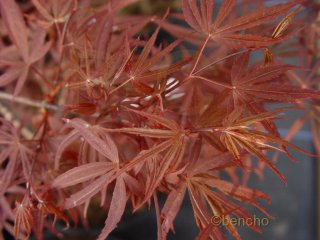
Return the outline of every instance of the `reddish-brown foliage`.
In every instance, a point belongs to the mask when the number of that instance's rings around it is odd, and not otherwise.
[[[134,211],[154,201],[157,214],[158,239],[163,240],[174,227],[174,221],[187,194],[190,199],[199,231],[198,239],[224,239],[223,230],[210,222],[213,216],[253,218],[242,203],[253,205],[267,216],[272,217],[259,203],[260,199],[270,201],[267,195],[246,185],[250,172],[260,174],[264,166],[268,167],[286,184],[285,178],[266,154],[270,151],[283,152],[291,159],[290,149],[305,151],[289,142],[305,121],[312,119],[315,142],[320,153],[319,114],[318,61],[315,57],[319,26],[316,20],[319,6],[308,1],[290,1],[269,5],[268,1],[226,0],[219,4],[213,0],[181,0],[181,12],[172,13],[168,10],[163,16],[126,15],[131,5],[139,0],[82,0],[58,1],[32,0],[20,5],[15,0],[0,0],[0,43],[0,229],[9,232],[17,239],[27,239],[32,234],[42,240],[45,228],[61,238],[60,229],[53,226],[48,214],[66,223],[82,221],[84,225],[91,203],[97,203],[96,195],[101,194],[100,205],[108,214],[98,239],[106,239],[119,223],[130,202]],[[288,108],[305,109],[306,115],[296,120],[287,137],[282,140],[275,123]],[[266,111],[266,103],[288,103],[292,106]],[[236,226],[229,224],[223,227],[236,239],[241,239]],[[161,209],[157,197],[158,193],[166,194],[167,200]],[[230,175],[230,182],[220,176],[222,171]],[[248,226],[259,233],[259,226]],[[159,37],[166,34],[171,41]],[[243,184],[237,181],[243,175]]]

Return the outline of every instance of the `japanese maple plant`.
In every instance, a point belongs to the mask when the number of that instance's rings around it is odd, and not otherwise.
[[[286,185],[286,179],[276,167],[276,162],[269,158],[269,152],[280,152],[292,159],[291,151],[307,152],[280,136],[275,120],[285,119],[284,112],[289,108],[309,109],[317,104],[320,94],[313,86],[318,82],[315,43],[320,29],[316,20],[319,6],[308,1],[279,1],[225,0],[217,2],[213,0],[181,0],[181,11],[160,13],[153,16],[132,13],[131,8],[138,0],[35,0],[25,1],[1,0],[0,47],[0,229],[18,239],[27,239],[32,235],[39,239],[44,239],[44,232],[49,231],[61,238],[63,231],[55,221],[74,227],[79,221],[86,225],[86,216],[92,205],[98,203],[106,214],[105,224],[98,237],[99,240],[106,239],[115,228],[126,210],[134,212],[148,205],[155,208],[159,240],[165,239],[172,228],[184,198],[189,198],[193,209],[195,221],[199,229],[198,239],[224,239],[225,229],[236,239],[241,239],[235,225],[215,226],[211,220],[213,216],[234,217],[249,219],[253,217],[247,209],[247,204],[257,208],[267,217],[271,216],[260,201],[270,201],[268,195],[246,185],[251,174],[262,176],[264,167],[270,168]],[[267,110],[267,104],[277,102],[280,107]],[[158,202],[159,193],[167,197],[164,205]],[[250,225],[254,231],[261,232],[260,226]],[[296,125],[291,131],[291,135],[298,130]]]

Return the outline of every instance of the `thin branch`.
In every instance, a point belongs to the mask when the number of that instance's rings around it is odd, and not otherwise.
[[[210,63],[210,64],[207,65],[202,68],[193,74],[194,75],[196,75],[207,68],[216,64],[222,61],[237,55],[244,53],[248,51],[246,48],[245,50],[243,50],[233,53],[222,58]]]
[[[12,125],[13,123],[14,127],[19,128],[21,127],[21,122],[16,119],[14,119],[13,114],[4,106],[3,106],[0,101],[0,112],[7,121],[12,122]],[[33,134],[28,128],[24,127],[22,127],[21,130],[21,135],[26,139],[32,139],[33,135]]]
[[[212,84],[224,87],[229,89],[233,89],[234,87],[228,84],[219,82],[212,79],[210,79],[200,76],[192,76],[188,78],[191,78],[189,79],[193,78],[197,78],[207,82],[211,84]]]
[[[45,101],[38,101],[34,100],[24,97],[15,97],[11,94],[3,92],[0,91],[0,100],[5,100],[10,101],[14,103],[18,103],[20,104],[29,106],[37,108],[44,108],[48,110],[56,111],[60,111],[60,107],[52,104],[50,104]]]
[[[191,74],[192,76],[197,67],[199,63],[203,52],[204,52],[205,48],[207,45],[211,37],[211,34],[209,34],[204,43],[198,54],[196,61],[189,75],[191,76]]]
[[[116,91],[123,87],[123,86],[127,84],[131,81],[135,79],[132,77],[131,77],[124,82],[115,88],[111,90],[108,94],[110,95],[114,93]]]

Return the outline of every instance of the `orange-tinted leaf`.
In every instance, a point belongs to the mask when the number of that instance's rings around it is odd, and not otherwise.
[[[218,179],[219,178],[212,178],[207,180],[206,179],[206,184],[210,186],[218,189],[224,193],[236,198],[242,199],[243,200],[247,200],[264,199],[270,202],[270,198],[265,194],[260,191],[248,188],[249,187],[242,186],[240,185],[238,186],[226,181]]]
[[[56,217],[64,221],[66,225],[66,229],[68,229],[70,224],[68,219],[62,212],[62,211],[53,204],[49,202],[42,202],[38,204],[41,206],[38,206],[42,212],[43,211],[46,214],[52,214]]]
[[[247,141],[240,139],[238,137],[236,141],[250,153],[255,155],[268,166],[271,170],[275,172],[275,173],[287,186],[287,182],[285,178],[275,166],[270,161],[260,150],[259,151],[255,145],[254,147],[254,144],[246,142]]]
[[[28,239],[31,233],[32,229],[32,216],[29,209],[22,203],[16,202],[15,214],[14,231],[14,235],[16,239],[18,239],[20,235],[20,233],[22,233],[26,235],[25,239]]]
[[[173,131],[169,130],[156,129],[140,128],[122,128],[120,129],[104,129],[104,131],[109,132],[114,132],[132,134],[146,137],[161,138],[171,138],[177,135],[177,133]]]
[[[163,157],[163,159],[160,164],[159,171],[154,172],[154,176],[151,182],[147,185],[145,197],[144,197],[146,202],[150,197],[151,197],[155,190],[157,188],[171,164],[173,165],[179,163],[184,155],[185,151],[186,144],[186,140],[182,137],[175,142],[174,142],[172,146]]]
[[[279,38],[288,27],[294,16],[299,10],[301,8],[301,4],[300,6],[295,9],[295,10],[291,12],[284,18],[282,20],[277,26],[274,31],[272,35],[273,38]]]
[[[162,225],[161,223],[162,238],[166,239],[166,237],[170,229],[173,229],[173,222],[176,217],[178,213],[184,198],[186,190],[186,186],[182,185],[177,189],[172,190],[168,196],[161,212],[161,219]]]

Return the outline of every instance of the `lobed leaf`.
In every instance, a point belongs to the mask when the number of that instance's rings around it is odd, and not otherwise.
[[[261,99],[270,100],[281,102],[294,102],[299,99],[303,99],[312,98],[318,99],[320,98],[320,94],[318,91],[311,89],[303,89],[300,87],[289,85],[272,84],[270,83],[271,84],[266,84],[256,85],[251,87],[249,86],[244,88],[240,88],[240,89],[253,96],[261,98]]]
[[[70,197],[65,200],[64,204],[64,208],[67,209],[75,207],[84,203],[89,200],[100,191],[103,190],[108,183],[114,173],[115,172],[111,171],[106,174],[93,181],[93,182],[88,185],[81,190],[76,193],[71,195]]]
[[[117,178],[117,179],[114,190],[108,214],[108,216],[105,222],[105,225],[102,231],[98,237],[97,240],[103,240],[107,238],[111,232],[117,225],[121,218],[125,210],[126,203],[127,199],[125,183],[123,177],[121,176]]]
[[[64,173],[60,175],[53,181],[52,186],[52,187],[59,188],[63,188],[75,185],[89,180],[97,177],[103,175],[112,170],[113,166],[108,162],[92,162],[94,163],[90,163],[73,168]]]
[[[6,27],[12,40],[13,40],[20,52],[22,57],[23,57],[24,62],[29,62],[29,53],[28,36],[26,24],[25,24],[22,13],[17,4],[14,0],[1,0],[0,2],[0,6],[1,14],[2,16]]]
[[[269,7],[263,7],[245,15],[230,21],[226,24],[223,27],[219,28],[219,32],[231,32],[240,31],[255,27],[271,21],[280,16],[287,13],[291,8],[297,4],[297,1],[289,1],[291,2],[281,4],[277,4],[273,6]]]
[[[182,8],[185,19],[190,26],[194,29],[199,31],[200,29],[202,32],[206,32],[207,30],[203,24],[204,24],[201,18],[200,13],[197,6],[197,1],[191,0],[183,0],[181,1],[182,5]]]
[[[73,128],[77,130],[80,135],[84,138],[84,140],[88,142],[92,148],[93,148],[98,152],[109,159],[114,162],[119,162],[116,145],[114,144],[113,140],[109,137],[101,138],[95,131],[94,126],[91,126],[86,122],[81,119],[74,119],[70,120],[67,120],[67,126],[73,127]]]
[[[179,211],[183,201],[185,194],[186,190],[186,186],[182,184],[179,188],[175,189],[172,190],[168,196],[164,205],[161,211],[161,217],[162,221],[161,222],[161,226],[162,238],[165,239],[170,229],[173,229],[173,222],[177,215]]]
[[[212,27],[214,30],[218,29],[224,21],[229,16],[231,12],[234,8],[236,4],[236,0],[226,0],[224,1],[223,1],[220,8],[217,16]]]
[[[270,198],[267,195],[260,191],[252,189],[249,188],[244,186],[238,185],[216,178],[210,178],[205,181],[207,185],[218,189],[224,193],[230,195],[230,196],[238,198],[242,200],[247,200],[264,199],[270,202]]]
[[[151,114],[146,112],[135,110],[127,108],[127,110],[135,113],[144,117],[148,118],[148,119],[156,122],[172,130],[178,131],[179,127],[177,123],[173,121],[160,116],[155,114]]]
[[[156,129],[140,128],[123,128],[119,129],[104,129],[104,131],[109,132],[116,132],[121,133],[132,134],[146,137],[159,138],[171,138],[177,135],[177,133],[173,131],[169,130]]]

